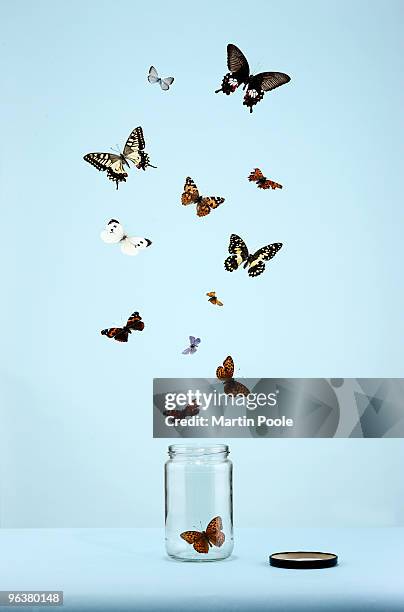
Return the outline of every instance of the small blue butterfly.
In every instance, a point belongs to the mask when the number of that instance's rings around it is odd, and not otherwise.
[[[196,338],[193,336],[189,336],[190,346],[185,349],[182,353],[183,354],[192,354],[196,352],[197,350],[198,345],[200,344],[201,340],[200,338]]]

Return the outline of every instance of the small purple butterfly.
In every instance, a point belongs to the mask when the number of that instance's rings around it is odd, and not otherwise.
[[[196,352],[197,348],[201,341],[201,339],[200,338],[196,338],[193,336],[189,336],[190,346],[183,351],[182,350],[182,354],[192,354]]]

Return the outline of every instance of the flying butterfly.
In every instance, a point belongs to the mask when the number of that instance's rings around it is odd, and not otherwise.
[[[242,263],[244,268],[248,268],[248,273],[250,277],[255,277],[263,273],[265,269],[265,261],[268,261],[273,258],[282,247],[282,243],[275,243],[267,245],[263,247],[251,255],[244,241],[237,234],[232,234],[230,238],[230,242],[228,250],[231,255],[225,260],[224,265],[225,269],[230,272],[235,271]]]
[[[224,383],[224,392],[228,395],[240,395],[249,396],[250,391],[247,387],[233,378],[234,374],[234,361],[230,355],[225,358],[222,366],[219,366],[216,371],[216,376],[220,381]]]
[[[141,169],[146,170],[147,167],[157,168],[151,165],[149,155],[144,151],[145,143],[142,127],[139,126],[134,129],[129,136],[126,142],[123,152],[118,154],[102,152],[89,153],[84,156],[84,160],[91,164],[100,171],[106,171],[108,179],[116,183],[117,190],[120,182],[125,182],[128,175],[125,169],[130,167],[129,161],[133,163],[137,169]]]
[[[184,189],[181,199],[182,204],[186,206],[187,205],[195,203],[197,205],[196,210],[199,217],[207,216],[211,211],[211,210],[216,208],[226,200],[222,197],[204,197],[199,194],[199,191],[195,183],[191,177],[187,177],[185,182]]]
[[[192,354],[196,352],[197,350],[198,345],[200,344],[201,340],[200,338],[196,338],[193,336],[189,336],[190,345],[186,349],[182,351],[182,354]]]
[[[199,553],[207,554],[209,552],[209,548],[213,545],[217,547],[221,547],[225,541],[225,535],[222,530],[223,526],[221,517],[217,516],[210,521],[205,531],[186,531],[180,534],[180,537],[190,544],[192,544],[194,549]]]
[[[180,418],[178,419],[190,417],[198,415],[200,411],[199,405],[194,398],[191,404],[182,409],[178,408],[179,409],[166,410],[162,411],[164,416],[171,416],[175,418],[175,419]]]
[[[223,306],[223,302],[222,302],[217,298],[215,290],[211,292],[209,292],[206,294],[209,298],[209,300],[208,301],[213,304],[219,306]]]
[[[248,62],[246,58],[239,48],[233,44],[227,44],[227,63],[229,71],[223,78],[221,88],[214,93],[224,92],[227,96],[235,91],[239,86],[243,84],[243,90],[246,90],[243,103],[250,109],[251,114],[254,106],[263,98],[265,93],[289,82],[290,78],[287,74],[279,72],[263,72],[256,75],[250,74],[250,70]]]
[[[127,342],[129,334],[131,334],[133,330],[142,331],[144,328],[144,323],[141,316],[140,317],[139,312],[135,311],[129,318],[125,326],[123,327],[116,327],[102,330],[101,334],[120,342]]]
[[[111,219],[103,230],[100,235],[101,238],[105,243],[112,244],[120,243],[121,251],[127,255],[134,256],[138,254],[140,250],[145,249],[152,244],[150,239],[138,237],[131,237],[126,234],[123,227],[119,221],[115,219]]]
[[[248,181],[256,183],[258,188],[263,189],[270,189],[274,190],[278,188],[279,189],[283,189],[282,185],[265,177],[262,172],[259,168],[255,168],[248,177]]]
[[[161,89],[165,91],[169,89],[170,85],[174,82],[174,77],[159,78],[156,68],[152,65],[149,70],[148,81],[152,84],[159,83],[161,87]]]

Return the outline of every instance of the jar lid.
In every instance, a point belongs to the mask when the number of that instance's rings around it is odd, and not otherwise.
[[[296,551],[292,552],[280,552],[271,554],[269,561],[270,565],[276,567],[290,569],[309,569],[328,568],[337,565],[338,561],[338,557],[335,553],[330,553],[307,551]]]

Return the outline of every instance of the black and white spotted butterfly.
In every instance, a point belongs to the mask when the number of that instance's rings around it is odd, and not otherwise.
[[[290,77],[287,74],[279,72],[263,72],[256,75],[250,74],[250,69],[247,59],[238,47],[232,44],[227,44],[227,64],[230,72],[224,76],[221,87],[215,93],[224,92],[227,96],[235,91],[242,83],[244,91],[246,88],[243,104],[249,107],[251,114],[254,106],[263,98],[265,92],[272,90],[290,81]]]
[[[145,143],[142,127],[138,126],[132,131],[126,142],[123,152],[118,155],[113,153],[99,152],[91,153],[84,155],[84,160],[88,162],[100,171],[106,171],[109,179],[115,182],[117,190],[120,182],[125,182],[128,175],[125,170],[125,166],[129,168],[129,160],[135,165],[137,169],[141,169],[146,170],[147,167],[157,168],[151,165],[149,155],[144,151]]]
[[[253,254],[250,254],[245,243],[238,235],[232,234],[230,238],[230,242],[228,250],[231,255],[225,260],[224,265],[225,269],[230,272],[235,271],[242,263],[244,268],[248,268],[248,272],[249,276],[254,277],[263,273],[265,269],[265,261],[268,261],[273,258],[282,247],[282,243],[274,243],[263,247]]]
[[[121,251],[127,255],[133,256],[137,255],[139,251],[145,249],[152,244],[151,240],[146,238],[129,236],[126,234],[122,225],[117,219],[111,219],[101,233],[100,236],[103,241],[109,244],[115,244],[120,243]]]
[[[152,84],[159,83],[161,87],[161,89],[165,91],[168,90],[174,81],[174,77],[159,78],[156,68],[152,65],[149,70],[148,81]]]

